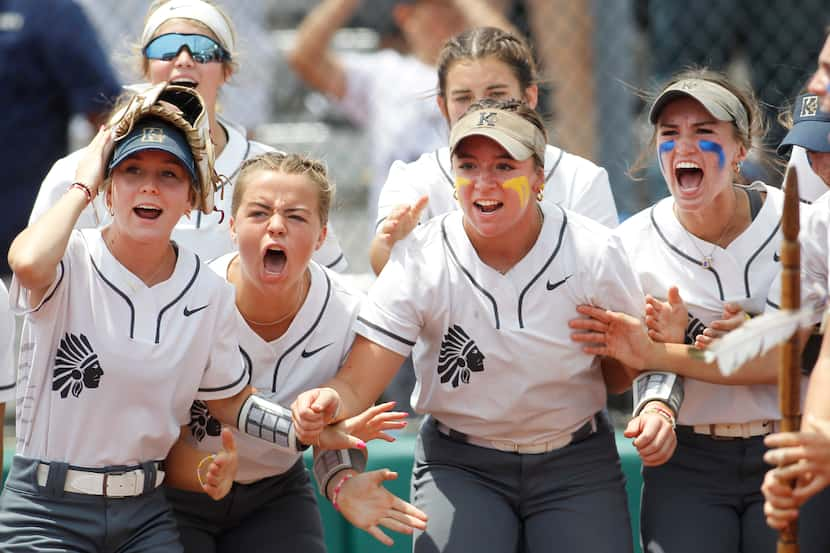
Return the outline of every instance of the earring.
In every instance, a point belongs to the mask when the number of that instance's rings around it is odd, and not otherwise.
[[[543,201],[544,193],[544,185],[543,183],[536,195],[537,201],[539,202]]]
[[[740,174],[742,169],[742,163],[741,161],[737,161],[735,167],[736,174]]]
[[[458,190],[459,189],[455,188],[453,190],[453,196],[454,200],[458,201]]]

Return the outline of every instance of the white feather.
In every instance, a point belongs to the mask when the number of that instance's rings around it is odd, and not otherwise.
[[[787,340],[800,328],[805,328],[814,323],[817,310],[813,307],[805,307],[795,311],[785,310],[765,313],[750,320],[713,343],[702,354],[706,362],[717,362],[720,372],[725,376],[731,375],[743,364],[750,359],[764,354],[777,345]]]

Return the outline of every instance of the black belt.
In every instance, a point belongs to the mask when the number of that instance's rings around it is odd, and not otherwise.
[[[569,435],[565,435],[560,438],[534,444],[520,444],[506,440],[493,440],[471,436],[453,429],[434,418],[435,425],[438,431],[453,440],[478,446],[510,452],[526,454],[537,454],[549,452],[585,440],[605,425],[604,417],[600,411],[591,417],[582,425]]]

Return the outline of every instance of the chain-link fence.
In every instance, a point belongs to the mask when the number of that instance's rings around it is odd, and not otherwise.
[[[541,111],[548,114],[552,141],[572,152],[590,158],[608,169],[621,216],[630,215],[666,193],[659,177],[635,182],[625,174],[649,135],[637,90],[649,90],[678,69],[690,64],[704,64],[726,71],[734,78],[751,85],[767,106],[772,125],[771,144],[782,135],[773,119],[777,108],[796,95],[815,65],[830,10],[819,0],[780,2],[760,0],[693,0],[687,3],[664,0],[491,0],[530,38],[543,71]],[[220,100],[226,116],[246,127],[254,138],[284,149],[309,152],[326,160],[340,188],[334,221],[355,271],[369,270],[366,255],[372,217],[365,210],[369,171],[369,146],[365,134],[340,117],[323,96],[306,89],[285,62],[285,52],[292,45],[295,27],[318,2],[314,0],[223,0],[238,30],[241,70]],[[104,43],[126,83],[139,78],[130,52],[148,4],[147,0],[120,0],[116,2],[81,0],[99,30]],[[333,46],[341,51],[377,49],[381,39],[396,32],[391,15],[394,0],[365,0],[349,27],[338,34]]]

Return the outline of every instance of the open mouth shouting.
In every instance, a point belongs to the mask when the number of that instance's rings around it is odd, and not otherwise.
[[[277,247],[269,247],[265,252],[263,258],[263,265],[266,273],[270,275],[278,275],[282,273],[287,263],[287,257],[285,252],[281,249]]]
[[[676,164],[674,169],[676,182],[678,183],[681,192],[688,193],[694,192],[700,187],[704,174],[703,170],[697,163],[689,161],[681,161]]]
[[[133,211],[139,218],[149,220],[154,220],[161,216],[163,211],[161,208],[154,206],[145,204],[141,204],[133,208]]]
[[[185,78],[180,78],[182,79],[172,80],[169,84],[176,85],[191,88],[196,88],[198,85],[198,83],[191,79]]]
[[[473,205],[482,213],[492,213],[503,207],[503,203],[499,201],[493,200],[478,200],[473,202]]]

